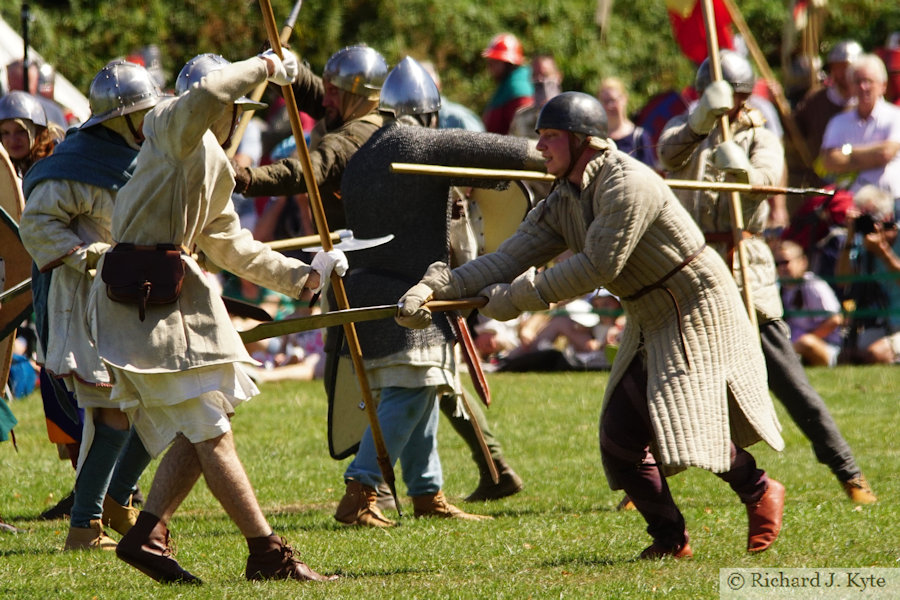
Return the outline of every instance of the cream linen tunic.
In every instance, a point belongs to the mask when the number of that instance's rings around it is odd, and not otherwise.
[[[41,271],[53,269],[48,301],[48,348],[44,349],[44,367],[53,374],[60,377],[72,376],[87,384],[109,386],[110,378],[91,341],[84,316],[92,280],[87,268],[86,247],[95,242],[111,243],[110,222],[116,191],[75,181],[47,179],[38,184],[32,192],[26,205],[19,231],[29,253]]]
[[[741,205],[745,230],[756,235],[745,240],[743,245],[746,250],[753,303],[763,321],[782,317],[783,309],[777,283],[777,275],[771,250],[762,236],[769,210],[766,194],[741,194]],[[687,126],[687,115],[680,115],[667,122],[659,141],[658,151],[661,167],[668,171],[668,176],[677,179],[718,182],[726,181],[726,175],[712,164],[712,152],[721,141],[721,132],[718,123],[707,137],[698,136]],[[746,152],[751,165],[748,182],[752,185],[780,185],[785,163],[783,146],[776,135],[764,127],[764,119],[758,111],[751,109],[740,112],[732,127],[732,138]],[[731,231],[730,193],[683,190],[675,190],[676,197],[680,200],[704,233]],[[732,266],[735,280],[742,286],[742,279],[738,256],[734,253]],[[710,244],[723,258],[727,256],[728,244]]]
[[[132,179],[119,191],[110,228],[115,241],[146,245],[168,243],[201,250],[211,261],[237,275],[292,297],[299,297],[311,268],[298,260],[287,258],[254,239],[249,231],[242,229],[230,198],[234,185],[233,171],[222,148],[208,128],[240,97],[267,78],[264,60],[254,57],[208,74],[201,85],[176,98],[164,100],[145,116],[143,131],[145,136]],[[140,322],[136,306],[110,301],[100,277],[94,281],[89,306],[90,326],[100,356],[113,370],[115,385],[112,396],[128,409],[138,397],[146,405],[176,404],[207,391],[220,390],[239,398],[257,393],[236,363],[254,363],[237,334],[220,297],[195,261],[184,255],[185,274],[181,295],[174,304],[148,306],[145,320]],[[142,382],[138,389],[128,387],[124,380]],[[119,370],[128,372],[127,377],[117,377]]]
[[[672,470],[692,465],[720,473],[730,468],[730,440],[743,447],[762,439],[779,451],[783,446],[779,424],[767,389],[764,359],[754,331],[742,307],[739,292],[724,262],[708,247],[666,281],[666,290],[654,290],[632,301],[627,298],[664,277],[703,246],[703,235],[661,178],[643,164],[614,149],[604,149],[586,166],[581,191],[561,180],[551,195],[532,210],[514,235],[493,252],[452,271],[457,292],[471,296],[493,282],[509,282],[530,266],[542,265],[568,248],[574,256],[547,269],[535,279],[540,294],[548,303],[580,296],[602,286],[620,297],[628,320],[605,394],[607,399],[637,352],[643,351],[648,372],[647,401],[655,439],[653,448],[659,461]],[[683,352],[679,330],[679,314],[687,355]],[[596,140],[593,146],[605,148],[605,143]]]

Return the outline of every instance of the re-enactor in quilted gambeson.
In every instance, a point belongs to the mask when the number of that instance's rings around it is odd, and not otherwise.
[[[779,451],[783,446],[780,427],[766,388],[764,360],[735,283],[722,259],[705,245],[702,234],[661,178],[645,165],[616,150],[607,137],[606,115],[597,99],[585,94],[569,91],[547,102],[538,120],[539,143],[548,172],[558,177],[554,191],[528,215],[516,233],[495,251],[451,271],[444,263],[431,264],[423,279],[403,296],[398,322],[415,328],[429,323],[432,315],[423,305],[427,300],[481,295],[490,298],[482,313],[504,321],[522,312],[547,309],[551,303],[583,295],[601,286],[620,297],[628,320],[605,394],[600,424],[601,456],[611,488],[626,490],[645,519],[654,543],[641,553],[641,558],[692,556],[685,523],[669,491],[664,475],[693,465],[711,471],[730,484],[749,510],[748,551],[767,549],[780,532],[784,487],[761,471],[744,447],[761,440]],[[533,269],[569,249],[575,255],[538,273]],[[643,460],[649,447],[655,460]]]
[[[757,185],[775,185],[780,181],[784,166],[784,152],[779,139],[765,128],[762,114],[746,105],[754,84],[752,68],[744,58],[731,51],[721,50],[723,80],[711,82],[707,60],[698,69],[695,86],[702,95],[694,110],[669,120],[660,137],[658,151],[661,165],[673,178],[715,182],[730,180]],[[769,205],[765,194],[741,194],[741,207],[745,225],[743,247],[747,254],[748,274],[770,388],[811,443],[817,460],[828,466],[852,501],[866,505],[877,500],[824,401],[812,386],[790,341],[790,331],[784,319],[773,254],[762,234],[769,212]],[[680,190],[675,194],[698,224],[710,246],[733,265],[735,278],[740,286],[743,280],[732,241],[729,193]],[[727,111],[733,139],[724,142],[717,117]]]

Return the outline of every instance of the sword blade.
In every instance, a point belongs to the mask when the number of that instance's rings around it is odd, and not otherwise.
[[[24,293],[28,292],[31,288],[31,278],[27,278],[14,286],[0,293],[0,304],[8,301]]]

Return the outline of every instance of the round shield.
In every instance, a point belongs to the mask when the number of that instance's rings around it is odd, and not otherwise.
[[[504,190],[481,188],[473,188],[469,196],[469,213],[479,244],[479,255],[494,252],[500,244],[514,233],[534,204],[534,193],[526,182],[515,180]]]
[[[17,224],[24,207],[24,201],[19,180],[5,150],[0,145],[0,291],[8,289],[30,277],[32,261],[19,237]],[[5,387],[11,363],[16,326],[31,312],[31,295],[28,291],[0,305],[0,391]]]

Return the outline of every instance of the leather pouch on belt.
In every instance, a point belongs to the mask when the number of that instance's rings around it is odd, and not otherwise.
[[[140,321],[145,320],[147,304],[166,304],[175,302],[179,297],[184,275],[184,267],[181,257],[181,248],[172,244],[160,244],[155,247],[137,247],[128,243],[119,243],[105,255],[100,278],[106,285],[108,298],[118,302],[138,305]]]

